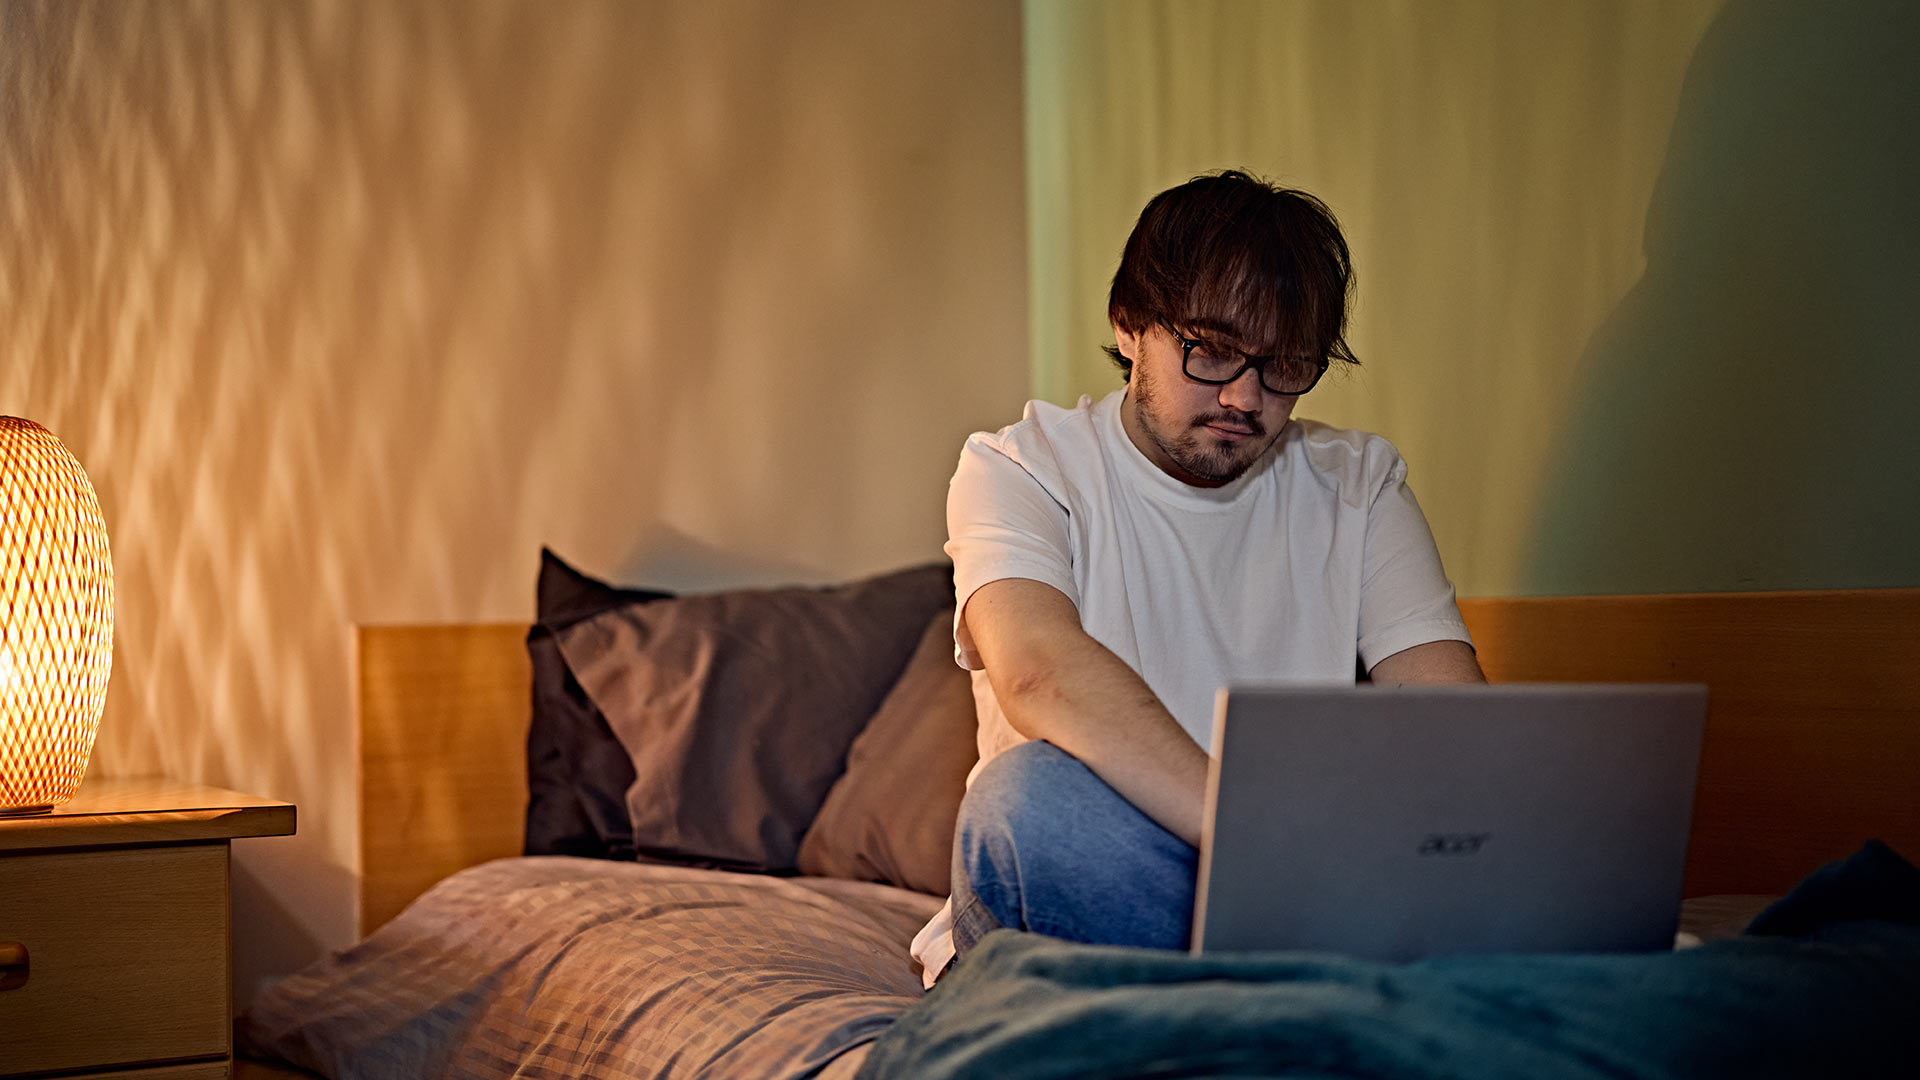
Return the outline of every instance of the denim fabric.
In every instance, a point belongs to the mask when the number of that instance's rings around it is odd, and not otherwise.
[[[959,810],[952,877],[953,935],[957,954],[961,956],[992,929],[1010,926],[1076,942],[1186,949],[1190,936],[1198,852],[1146,816],[1075,758],[1049,743],[1034,741],[1011,748],[989,762],[974,779]]]

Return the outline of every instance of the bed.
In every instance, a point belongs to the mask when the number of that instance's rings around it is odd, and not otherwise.
[[[947,655],[943,567],[919,568],[834,590],[784,590],[781,611],[759,591],[700,601],[722,630],[682,650],[686,601],[594,583],[548,557],[539,624],[358,628],[356,653],[361,757],[362,942],[269,989],[240,1020],[241,1075],[798,1077],[1137,1074],[1096,1060],[1122,1014],[1126,1031],[1174,1033],[1166,998],[1147,995],[1112,1014],[1115,987],[1180,986],[1178,1012],[1239,975],[1142,968],[1134,959],[1013,941],[964,984],[958,971],[927,996],[905,947],[944,893],[944,840],[971,755],[970,694]],[[1707,941],[1735,935],[1767,902],[1874,838],[1909,856],[1920,851],[1920,589],[1708,595],[1467,600],[1461,605],[1492,681],[1703,681],[1713,690],[1686,874],[1683,930]],[[556,701],[555,651],[586,696],[639,712],[674,703],[689,727],[760,700],[816,697],[832,658],[860,653],[846,627],[887,640],[865,659],[868,682],[841,695],[830,735],[793,744],[790,708],[723,739],[743,755],[714,766],[697,746],[664,770],[641,760],[627,792],[687,783],[678,814],[608,796],[572,807],[581,845],[533,845],[529,803],[541,804],[542,695]],[[597,665],[586,639],[610,652],[673,653],[702,672],[712,709],[689,708],[678,690]],[[826,649],[716,676],[728,655],[774,653],[796,629],[819,625]],[[1137,1053],[1165,1058],[1137,1075],[1269,1075],[1241,1059],[1191,1067],[1144,1043]],[[1337,1018],[1317,997],[1291,1028],[1256,1010],[1257,1032],[1333,1032]],[[1004,1036],[996,1058],[955,1055],[984,1025]],[[658,726],[615,732],[627,744],[700,742]],[[1315,979],[1353,979],[1377,990],[1401,975],[1319,967]],[[737,795],[750,821],[708,822],[700,806]],[[582,631],[614,609],[640,614],[637,629]],[[594,844],[652,813],[631,849]],[[1430,1039],[1388,1074],[1426,1075],[1407,1063],[1441,1060]],[[1379,1006],[1352,1006],[1355,1029],[1382,1030]],[[1092,982],[1035,986],[1033,973],[1071,971]],[[851,596],[850,608],[823,623],[814,601]],[[1024,993],[1061,1005],[1044,1026]],[[1916,1021],[1915,1001],[1873,1001]],[[1019,1002],[1017,1018],[994,1018],[994,1003]],[[763,791],[807,775],[801,793]],[[1640,974],[1643,1006],[1656,1001],[1654,982]],[[1542,1004],[1504,989],[1537,1019]],[[1178,1046],[1207,1044],[1187,1029]]]

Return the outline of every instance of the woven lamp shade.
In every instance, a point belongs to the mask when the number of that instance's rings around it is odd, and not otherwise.
[[[70,799],[83,778],[104,704],[112,651],[112,574],[107,537],[97,497],[81,465],[50,431],[30,421],[0,415],[0,814],[44,811]]]

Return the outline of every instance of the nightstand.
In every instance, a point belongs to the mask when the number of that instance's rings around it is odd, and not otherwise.
[[[198,785],[148,780],[88,780],[70,803],[38,816],[0,817],[0,1078],[59,1072],[62,1080],[225,1080],[231,1073],[232,1007],[229,892],[230,840],[294,833],[294,805]]]

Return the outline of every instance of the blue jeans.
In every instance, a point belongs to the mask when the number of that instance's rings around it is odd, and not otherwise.
[[[957,955],[962,955],[994,928],[1013,927],[1078,942],[1186,949],[1190,938],[1197,860],[1196,850],[1146,816],[1071,755],[1044,741],[1019,744],[990,761],[975,778],[959,809],[952,874],[953,937]]]

